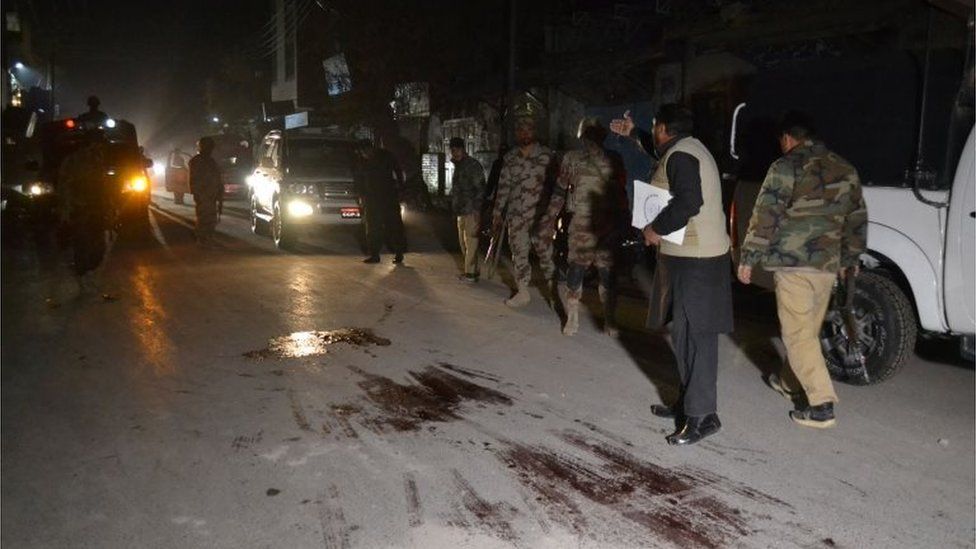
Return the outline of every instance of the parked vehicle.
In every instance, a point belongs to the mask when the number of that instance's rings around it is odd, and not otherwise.
[[[234,134],[220,134],[208,136],[215,142],[215,148],[212,156],[219,166],[224,187],[224,198],[235,199],[247,198],[248,189],[247,178],[254,172],[254,161],[249,141],[245,137]]]
[[[183,203],[184,195],[190,193],[188,163],[189,163],[190,155],[177,149],[170,153],[165,168],[165,188],[167,192],[173,193],[174,200],[178,205]]]
[[[353,141],[331,136],[320,128],[304,127],[285,131],[276,130],[267,134],[258,148],[255,169],[248,179],[250,190],[250,212],[252,231],[258,233],[269,232],[277,247],[286,248],[293,244],[301,232],[313,227],[323,228],[331,225],[360,223],[362,215],[353,177],[355,145]]]
[[[869,220],[867,252],[861,256],[862,274],[857,278],[853,306],[857,329],[856,342],[848,339],[842,300],[836,298],[824,321],[821,342],[833,378],[855,384],[876,384],[894,375],[913,353],[917,335],[958,337],[963,355],[972,360],[976,322],[976,155],[973,128],[973,69],[971,52],[960,87],[958,73],[941,70],[924,85],[930,102],[916,107],[914,90],[906,89],[887,95],[877,90],[847,86],[845,75],[832,68],[830,73],[809,67],[798,68],[792,73],[810,77],[809,85],[795,76],[769,75],[758,78],[760,92],[738,108],[733,118],[732,155],[740,161],[741,176],[736,187],[730,225],[738,254],[760,186],[762,174],[774,156],[775,138],[769,131],[768,116],[785,107],[802,107],[833,124],[819,127],[827,145],[852,162],[860,171]],[[773,287],[770,274],[757,271],[752,278],[756,284]],[[861,81],[870,81],[872,67],[852,66]],[[936,124],[926,126],[926,112],[943,114],[948,124],[927,118]],[[866,358],[860,367],[848,356],[859,351]],[[924,158],[936,158],[942,170],[931,169]],[[893,73],[899,65],[888,63],[878,70]],[[914,74],[915,64],[905,62],[905,75]],[[904,121],[916,117],[921,130],[914,134],[915,126]],[[946,76],[954,74],[955,89],[945,84]],[[879,78],[877,83],[894,81]]]

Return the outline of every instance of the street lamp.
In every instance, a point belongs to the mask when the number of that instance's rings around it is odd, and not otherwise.
[[[213,123],[219,123],[220,121],[219,117],[215,116],[211,119]]]

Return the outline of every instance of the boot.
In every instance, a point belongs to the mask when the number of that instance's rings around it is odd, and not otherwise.
[[[563,335],[572,336],[578,332],[579,324],[579,305],[580,301],[578,297],[573,296],[569,296],[566,302],[566,307],[567,319],[562,331]]]
[[[506,305],[512,308],[519,308],[528,304],[531,299],[528,286],[526,285],[519,284],[518,289],[516,294],[505,301]]]
[[[600,285],[598,291],[600,300],[603,306],[604,314],[604,333],[609,336],[614,338],[619,335],[619,331],[616,326],[615,319],[615,297],[606,286]]]

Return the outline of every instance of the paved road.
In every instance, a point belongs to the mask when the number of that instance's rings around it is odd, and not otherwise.
[[[276,251],[268,239],[251,235],[241,212],[230,209],[220,225],[220,250],[198,250],[185,223],[193,211],[160,198],[150,234],[120,237],[103,274],[111,299],[73,297],[71,278],[53,268],[57,262],[22,242],[4,246],[2,275],[2,540],[4,547],[530,547],[973,547],[974,535],[974,374],[972,368],[948,359],[915,358],[896,378],[876,387],[840,386],[839,426],[826,432],[798,429],[787,420],[788,404],[761,383],[761,371],[776,365],[775,325],[763,296],[738,295],[738,333],[721,341],[720,409],[725,427],[720,434],[695,447],[675,449],[663,443],[671,425],[651,418],[646,407],[674,394],[674,363],[664,338],[637,331],[643,304],[633,299],[623,305],[628,329],[618,341],[604,337],[591,321],[572,339],[560,336],[558,319],[540,299],[516,313],[501,305],[508,290],[497,281],[468,287],[455,281],[456,259],[444,251],[450,220],[408,215],[413,250],[404,267],[362,265],[355,232],[335,229],[289,253]]]

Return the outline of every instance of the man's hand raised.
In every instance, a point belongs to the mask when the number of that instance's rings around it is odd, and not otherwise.
[[[635,125],[630,115],[630,111],[628,109],[623,115],[623,119],[615,119],[611,121],[610,126],[611,131],[617,134],[625,137],[629,137],[635,126]]]

